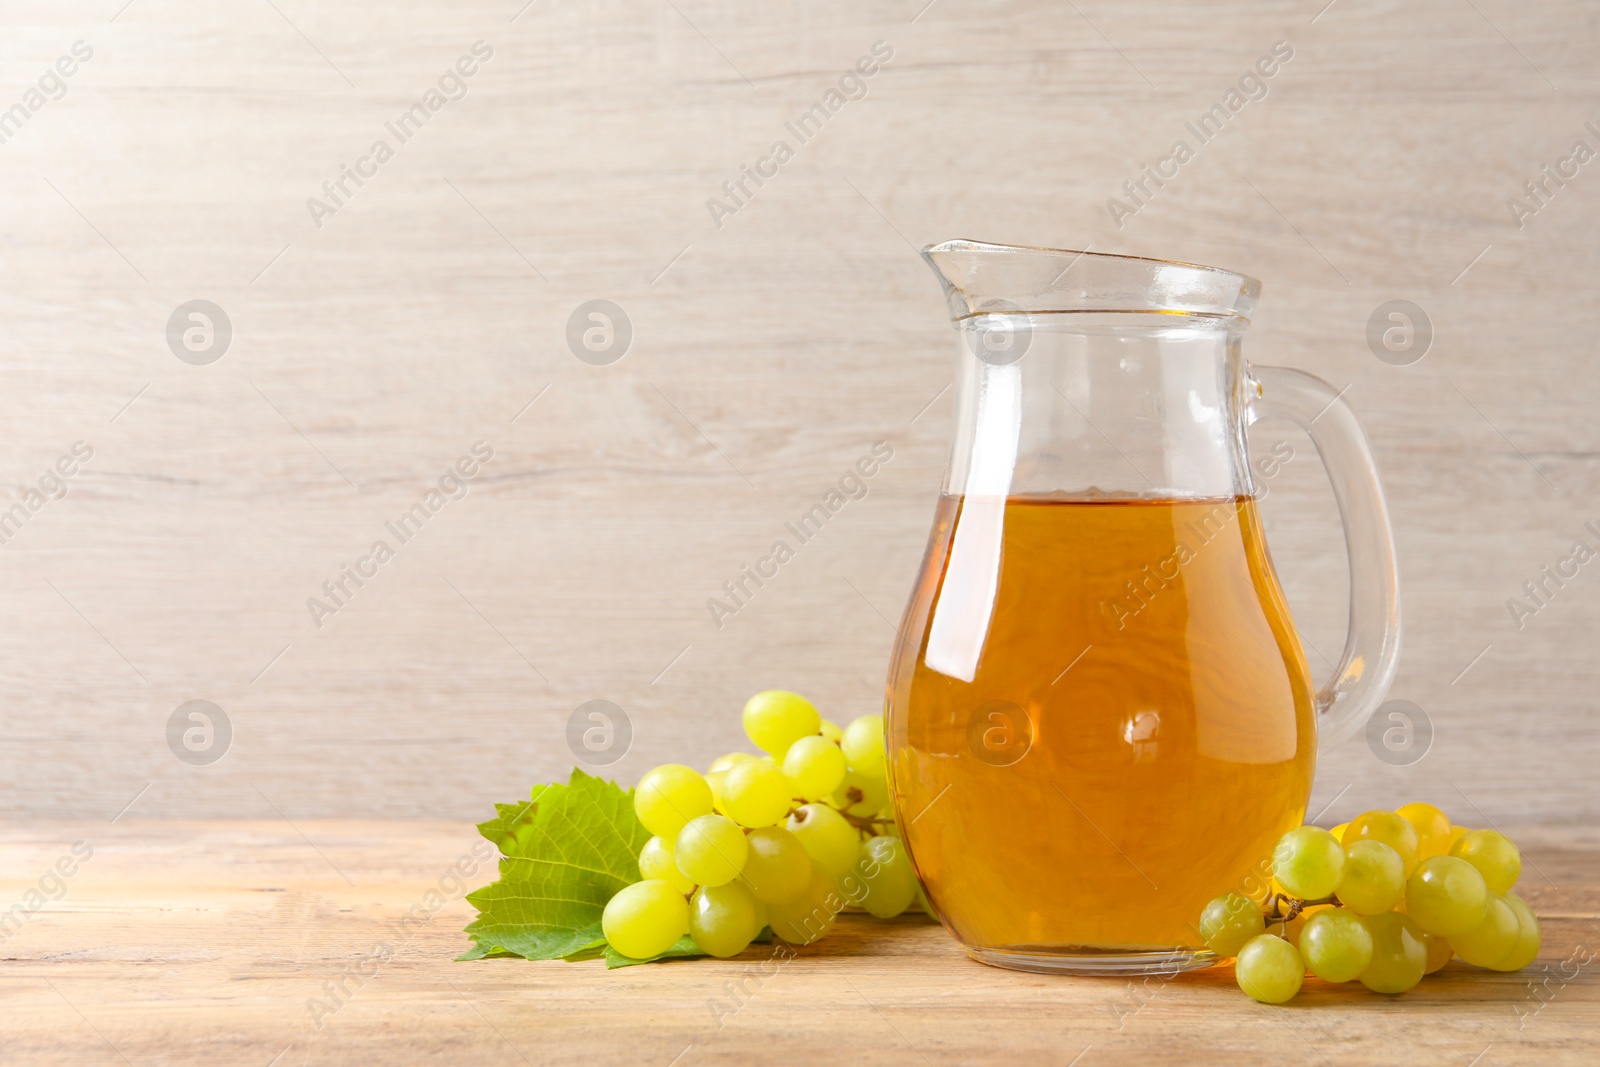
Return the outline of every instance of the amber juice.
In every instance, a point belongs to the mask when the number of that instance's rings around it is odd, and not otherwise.
[[[989,500],[943,496],[890,678],[888,722],[896,805],[910,853],[939,916],[968,947],[1003,951],[1084,954],[1203,947],[1194,923],[1209,898],[1240,885],[1283,832],[1302,821],[1314,763],[1313,689],[1251,498],[1162,500],[1025,497]]]

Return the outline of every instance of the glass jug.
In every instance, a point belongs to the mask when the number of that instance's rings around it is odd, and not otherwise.
[[[1173,971],[1212,963],[1196,925],[1207,900],[1258,879],[1277,837],[1304,820],[1318,744],[1352,733],[1382,700],[1395,671],[1399,642],[1397,572],[1384,498],[1362,431],[1339,394],[1321,380],[1291,369],[1249,367],[1239,345],[1260,289],[1258,281],[1220,269],[1145,258],[953,241],[922,251],[943,282],[958,337],[955,437],[930,539],[889,674],[886,715],[893,794],[904,839],[936,915],[978,961],[1022,970],[1107,974]],[[1247,425],[1268,415],[1287,416],[1308,432],[1329,472],[1347,538],[1351,595],[1348,642],[1330,683],[1315,688],[1264,542],[1247,448]]]

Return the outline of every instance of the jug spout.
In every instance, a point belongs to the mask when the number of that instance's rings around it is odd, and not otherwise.
[[[924,247],[921,254],[941,280],[954,323],[976,315],[1016,313],[1035,314],[1115,313],[1190,315],[1248,322],[1261,288],[1257,280],[1234,272],[1194,264],[1124,255],[955,240]]]

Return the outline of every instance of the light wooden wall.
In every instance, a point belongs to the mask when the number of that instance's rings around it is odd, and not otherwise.
[[[590,698],[617,702],[632,718],[632,750],[607,772],[628,779],[662,760],[703,761],[738,743],[742,698],[770,685],[803,689],[837,720],[878,709],[893,630],[922,551],[950,431],[952,340],[937,287],[913,247],[954,237],[1126,252],[1221,264],[1266,282],[1248,353],[1347,385],[1387,480],[1403,574],[1406,650],[1393,695],[1425,707],[1436,729],[1431,752],[1410,768],[1382,764],[1359,737],[1323,752],[1315,810],[1341,793],[1329,817],[1418,796],[1481,820],[1596,817],[1599,561],[1517,631],[1505,603],[1600,518],[1596,276],[1600,162],[1590,163],[1520,230],[1506,200],[1600,123],[1600,9],[1578,0],[1366,0],[1186,3],[900,1],[748,3],[683,0],[393,2],[15,1],[0,11],[0,107],[8,107],[79,39],[94,54],[0,151],[0,502],[21,496],[77,440],[94,456],[0,551],[1,812],[111,817],[130,802],[140,815],[473,815],[569,768],[568,713]],[[1302,437],[1263,424],[1255,440],[1298,448],[1265,505],[1274,553],[1300,623],[1315,647],[1334,656],[1343,636],[1344,554],[1328,487]],[[479,439],[495,451],[480,477],[320,630],[304,604]],[[827,529],[719,631],[705,602],[880,439],[895,455]],[[1120,230],[1104,204],[1280,40],[1295,57]],[[494,58],[320,230],[305,205],[479,39]],[[881,40],[894,57],[745,207],[716,227],[705,204]],[[1367,317],[1390,298],[1425,307],[1437,336],[1421,363],[1391,367],[1368,350]],[[220,361],[194,367],[168,350],[164,324],[177,305],[200,297],[224,307],[235,333]],[[568,315],[598,297],[625,308],[635,337],[620,363],[591,367],[566,348]],[[167,718],[192,698],[225,708],[235,735],[223,760],[190,767],[168,751]]]

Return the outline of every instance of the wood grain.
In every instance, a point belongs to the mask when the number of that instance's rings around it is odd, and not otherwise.
[[[1300,997],[1284,1009],[1257,1005],[1237,990],[1228,966],[1165,980],[1051,978],[996,970],[968,960],[940,927],[920,917],[880,921],[845,915],[830,936],[784,961],[760,945],[729,961],[700,960],[605,971],[602,965],[493,960],[456,964],[470,912],[449,874],[476,840],[471,826],[435,821],[147,821],[127,817],[116,824],[37,820],[0,826],[0,901],[18,901],[76,840],[92,849],[61,897],[30,917],[3,944],[7,1063],[21,1065],[122,1063],[324,1065],[454,1063],[622,1064],[1045,1063],[1051,1064],[1304,1062],[1340,1064],[1445,1063],[1592,1063],[1600,1010],[1595,961],[1600,914],[1600,836],[1592,831],[1518,831],[1529,858],[1519,889],[1542,916],[1544,946],[1538,961],[1524,972],[1497,975],[1455,962],[1397,999],[1309,979]],[[743,1005],[734,1010],[728,983],[744,983]],[[393,949],[388,961],[367,965],[383,944]],[[404,924],[424,904],[427,921]],[[312,1001],[338,1006],[318,1014]]]
[[[92,444],[95,458],[0,551],[1,812],[106,819],[138,796],[133,815],[475,817],[572,765],[565,722],[583,700],[611,699],[632,717],[632,750],[609,771],[626,781],[667,758],[702,763],[738,742],[735,711],[750,692],[776,685],[804,690],[838,720],[877,708],[896,619],[921,554],[948,440],[952,341],[935,285],[913,247],[955,236],[1165,256],[1243,269],[1267,285],[1246,349],[1257,362],[1294,364],[1338,385],[1365,421],[1390,494],[1403,578],[1406,648],[1394,693],[1430,712],[1433,750],[1408,769],[1380,763],[1358,738],[1323,752],[1315,809],[1338,797],[1330,818],[1417,797],[1493,819],[1595,819],[1600,608],[1591,566],[1519,631],[1505,604],[1600,516],[1595,402],[1597,164],[1590,164],[1519,230],[1505,202],[1598,119],[1600,11],[1578,0],[1218,2],[732,4],[722,0],[454,1],[237,3],[22,0],[0,14],[0,105],[8,106],[78,39],[95,54],[0,152],[0,504],[21,496],[75,440]],[[1343,641],[1343,547],[1324,478],[1309,461],[1287,468],[1264,507],[1275,556],[1318,667]],[[704,604],[877,439],[896,453],[860,501],[719,631]],[[478,439],[496,450],[482,477],[319,630],[305,604]],[[1279,39],[1296,57],[1150,204],[1118,230],[1104,206]],[[305,204],[481,38],[495,57],[319,230]],[[881,39],[895,56],[747,205],[716,227],[705,204]],[[580,363],[563,339],[573,309],[595,297],[622,304],[636,333],[627,357],[607,368]],[[165,344],[167,317],[194,297],[221,304],[235,326],[231,350],[209,367],[181,363]],[[1437,334],[1420,364],[1393,368],[1367,348],[1368,315],[1394,297],[1421,303]],[[168,716],[191,699],[214,700],[234,725],[227,757],[206,768],[179,763],[165,742]]]

